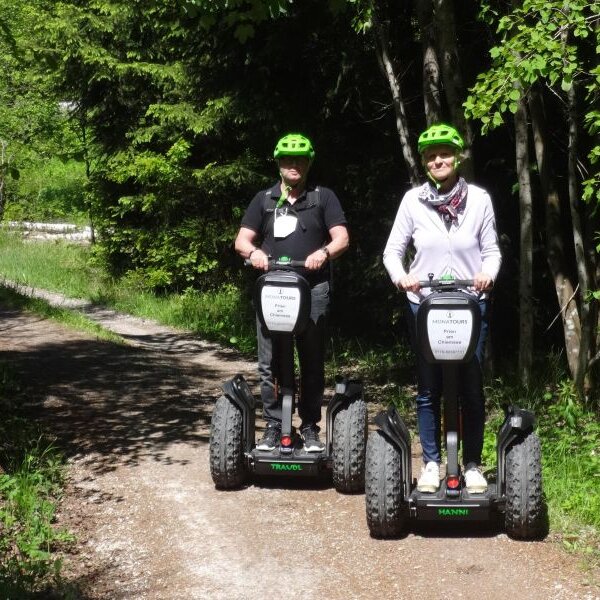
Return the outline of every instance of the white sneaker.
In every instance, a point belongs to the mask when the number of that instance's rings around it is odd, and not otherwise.
[[[472,467],[466,471],[464,475],[465,485],[469,493],[483,493],[487,491],[488,484],[486,480],[480,470],[476,467]]]
[[[434,493],[438,490],[440,481],[439,470],[439,466],[436,462],[430,461],[423,468],[417,484],[417,490],[420,492]]]

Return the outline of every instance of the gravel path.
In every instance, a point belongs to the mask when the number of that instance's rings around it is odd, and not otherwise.
[[[514,542],[501,532],[464,526],[450,530],[418,529],[395,541],[371,540],[365,521],[364,495],[339,495],[328,482],[294,481],[257,482],[238,492],[215,491],[208,468],[208,441],[211,409],[220,392],[220,383],[240,371],[256,389],[254,365],[230,351],[169,328],[81,303],[78,308],[125,339],[126,345],[107,343],[28,314],[0,308],[0,359],[13,365],[36,414],[55,432],[69,459],[69,486],[58,519],[78,536],[76,550],[65,558],[65,576],[80,586],[82,599],[216,599],[239,600],[297,596],[337,600],[383,598],[554,600],[600,600],[600,572],[582,572],[577,560],[551,542]],[[54,303],[69,304],[58,295],[45,296]]]

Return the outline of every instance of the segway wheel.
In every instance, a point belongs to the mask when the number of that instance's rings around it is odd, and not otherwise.
[[[366,403],[361,397],[352,401],[345,407],[338,411],[334,418],[333,424],[332,447],[333,469],[332,475],[334,486],[338,492],[345,493],[363,492],[365,483],[365,459],[367,436],[367,412]]]
[[[506,484],[505,526],[509,536],[516,539],[536,539],[544,535],[547,521],[545,514],[542,490],[541,450],[540,441],[536,433],[529,433],[511,446],[507,453],[505,466]]]
[[[216,402],[211,421],[210,444],[210,470],[213,481],[218,489],[235,489],[241,487],[247,478],[247,470],[244,463],[243,445],[242,412],[227,396],[221,396]]]
[[[403,495],[401,455],[397,447],[390,442],[381,431],[374,431],[369,435],[366,453],[366,474],[365,478],[366,510],[367,522],[371,535],[376,538],[386,538],[395,537],[401,534],[407,518],[407,504],[404,500]]]

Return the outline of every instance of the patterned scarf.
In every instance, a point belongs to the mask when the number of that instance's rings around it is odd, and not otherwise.
[[[460,177],[458,181],[449,193],[444,194],[440,194],[436,188],[429,182],[424,184],[421,187],[418,195],[420,200],[427,202],[430,206],[434,207],[442,216],[447,224],[457,220],[458,214],[464,210],[468,190],[468,186],[464,178]]]

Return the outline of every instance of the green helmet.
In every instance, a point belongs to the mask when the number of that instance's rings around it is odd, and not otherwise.
[[[313,147],[309,139],[300,134],[294,133],[290,133],[281,138],[277,143],[273,155],[275,159],[285,156],[306,156],[311,160],[314,158],[315,154]]]
[[[464,149],[464,142],[457,130],[453,127],[443,123],[439,123],[431,126],[420,135],[418,141],[418,151],[421,155],[425,148],[429,146],[442,144],[451,146],[461,151]]]

